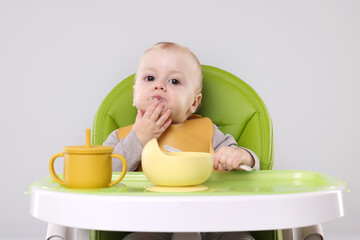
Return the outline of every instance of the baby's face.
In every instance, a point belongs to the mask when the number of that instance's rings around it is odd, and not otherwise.
[[[141,58],[136,75],[134,87],[133,105],[144,113],[154,101],[162,102],[165,106],[163,110],[169,109],[173,112],[170,117],[173,123],[182,123],[195,111],[201,100],[201,93],[198,92],[201,83],[198,77],[198,71],[196,62],[189,53],[180,49],[165,49],[155,48],[145,53]]]

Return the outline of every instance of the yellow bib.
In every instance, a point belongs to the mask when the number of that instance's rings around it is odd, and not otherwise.
[[[206,117],[202,118],[195,115],[194,117],[187,120],[181,124],[171,124],[159,138],[158,140],[159,146],[162,150],[162,151],[166,151],[163,146],[166,145],[173,147],[182,151],[193,152],[200,152],[215,153],[212,145],[213,131],[213,124],[211,120]],[[117,133],[119,140],[125,137],[129,134],[131,130],[133,125],[130,125],[125,127],[119,128]]]

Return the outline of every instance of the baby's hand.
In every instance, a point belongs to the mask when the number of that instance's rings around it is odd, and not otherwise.
[[[215,170],[223,171],[224,170],[231,170],[236,169],[240,170],[239,167],[242,164],[252,167],[254,166],[255,162],[253,158],[249,152],[241,148],[236,147],[224,146],[223,146],[215,153],[214,158],[214,164],[213,166]]]
[[[156,101],[143,113],[141,110],[138,110],[138,114],[137,114],[135,122],[133,126],[133,130],[135,134],[143,147],[147,142],[153,138],[158,139],[171,123],[170,114],[171,116],[171,109],[166,110],[162,115],[161,113],[165,105]]]

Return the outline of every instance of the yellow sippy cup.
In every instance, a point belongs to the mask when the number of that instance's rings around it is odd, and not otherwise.
[[[49,163],[49,170],[52,177],[58,183],[70,188],[81,188],[85,189],[90,188],[103,188],[113,186],[122,180],[126,173],[127,167],[126,159],[121,155],[113,153],[113,147],[107,146],[90,146],[90,129],[86,129],[86,146],[69,146],[63,147],[63,153],[58,153],[52,156]],[[111,183],[112,173],[112,158],[114,157],[120,159],[123,165],[122,172],[118,179]],[[64,180],[60,179],[55,172],[54,167],[54,162],[57,157],[64,157]]]

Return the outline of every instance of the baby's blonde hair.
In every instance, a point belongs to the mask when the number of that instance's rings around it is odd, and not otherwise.
[[[202,83],[203,75],[201,65],[198,59],[194,53],[188,48],[179,44],[171,42],[158,42],[145,51],[144,54],[152,50],[157,48],[164,49],[176,49],[184,51],[187,53],[191,54],[190,55],[194,60],[196,65],[197,71],[197,75],[196,77],[199,81],[200,85],[198,90],[196,91],[200,93],[201,93],[202,89]]]

